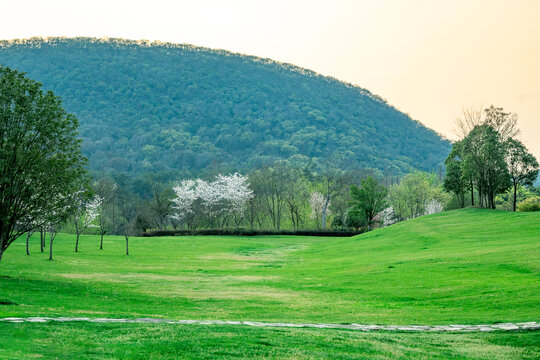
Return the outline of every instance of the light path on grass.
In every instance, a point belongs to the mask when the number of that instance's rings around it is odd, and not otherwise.
[[[132,319],[112,318],[61,317],[54,318],[50,317],[8,317],[6,318],[0,318],[0,322],[17,323],[35,323],[58,322],[80,322],[103,323],[138,323],[161,324],[188,324],[211,325],[239,325],[261,327],[313,328],[340,329],[356,330],[368,332],[371,331],[394,331],[417,332],[421,331],[432,332],[481,332],[504,331],[517,331],[521,330],[536,331],[540,330],[540,322],[503,323],[479,325],[365,325],[361,324],[301,323],[279,323],[248,321],[197,320],[172,320],[153,318],[136,318]]]

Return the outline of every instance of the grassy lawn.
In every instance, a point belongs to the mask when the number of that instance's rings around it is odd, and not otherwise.
[[[107,237],[102,251],[98,250],[99,240],[96,236],[82,236],[80,253],[74,253],[73,235],[60,234],[55,242],[55,261],[49,262],[46,254],[39,253],[39,237],[32,237],[31,256],[25,255],[23,238],[8,250],[0,264],[0,300],[18,305],[0,305],[0,316],[162,317],[176,319],[203,319],[390,324],[426,324],[515,322],[540,320],[540,213],[514,213],[474,209],[444,213],[416,219],[352,238],[319,238],[278,236],[256,237],[212,237],[134,238],[130,244],[130,256],[125,256],[123,237]]]
[[[24,238],[12,245],[0,264],[0,317],[19,316],[151,317],[177,319],[203,319],[304,322],[390,324],[475,324],[540,320],[540,213],[514,213],[475,209],[466,209],[419,218],[352,238],[326,238],[281,236],[237,237],[131,238],[129,256],[124,256],[124,237],[107,237],[101,252],[97,236],[82,236],[79,253],[74,253],[74,235],[59,234],[55,242],[55,261],[47,261],[48,254],[39,253],[39,236],[31,238],[31,256],[26,256]],[[217,357],[223,350],[222,358],[236,356],[290,358],[355,358],[360,352],[371,358],[427,358],[533,358],[539,347],[539,333],[453,334],[358,333],[349,331],[306,329],[262,329],[222,326],[127,324],[0,324],[3,340],[0,346],[0,357],[17,358],[41,353],[51,357],[59,356],[62,344],[68,342],[67,351],[91,358],[94,347],[100,357],[170,357],[183,348],[196,358]],[[273,345],[257,344],[258,338]],[[29,349],[27,353],[16,354],[23,348]],[[236,346],[245,340],[246,346]]]
[[[22,359],[27,358],[104,359],[159,359],[163,358],[202,359],[242,358],[257,359],[267,358],[276,359],[484,359],[488,360],[517,359],[538,359],[540,336],[535,332],[503,333],[470,333],[466,334],[446,333],[365,333],[341,330],[283,329],[266,329],[246,327],[179,325],[66,323],[56,324],[0,324],[2,339],[0,346],[0,358]]]

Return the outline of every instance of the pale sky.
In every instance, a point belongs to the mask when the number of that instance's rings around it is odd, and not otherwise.
[[[271,0],[118,1],[1,0],[0,39],[56,36],[82,36],[156,40],[218,48],[295,64],[363,87],[382,97],[402,111],[449,138],[453,137],[453,121],[464,106],[492,104],[518,114],[523,143],[540,159],[540,0],[439,0],[327,0]]]

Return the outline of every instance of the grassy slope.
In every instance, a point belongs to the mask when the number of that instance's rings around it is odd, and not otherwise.
[[[401,324],[488,323],[503,321],[540,321],[540,260],[540,213],[511,213],[487,210],[469,209],[420,218],[352,238],[266,237],[219,237],[133,238],[130,245],[130,257],[123,255],[123,238],[107,237],[104,251],[98,251],[98,237],[82,236],[80,253],[73,253],[73,236],[60,234],[55,242],[55,261],[49,263],[45,254],[38,253],[38,237],[32,238],[32,256],[24,255],[24,240],[12,245],[0,264],[0,300],[9,300],[19,305],[0,305],[0,316],[27,316],[162,317],[180,319],[229,319],[301,322],[327,322]]]

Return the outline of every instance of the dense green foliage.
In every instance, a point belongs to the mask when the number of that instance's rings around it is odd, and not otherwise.
[[[536,196],[527,199],[521,202],[518,207],[519,211],[525,212],[534,211],[540,211],[540,196]]]
[[[39,250],[39,235],[31,238],[31,256],[26,256],[24,239],[15,242],[8,250],[1,267],[0,293],[3,301],[17,304],[0,306],[0,317],[19,316],[155,317],[181,319],[204,319],[387,324],[431,324],[515,322],[538,320],[540,296],[538,277],[540,269],[538,239],[540,235],[540,212],[510,212],[482,209],[464,209],[421,217],[349,238],[293,237],[288,236],[228,237],[205,236],[195,237],[134,238],[130,239],[130,256],[125,256],[124,237],[105,237],[104,250],[99,250],[99,236],[81,236],[79,253],[73,251],[76,236],[59,234],[55,243],[55,260],[51,262]]]
[[[0,350],[0,358],[12,359],[33,358],[108,359],[270,359],[345,359],[368,360],[376,359],[401,360],[445,360],[449,359],[506,360],[516,359],[527,360],[537,359],[540,339],[536,332],[500,333],[364,333],[356,331],[342,331],[319,329],[275,329],[246,327],[154,324],[98,324],[88,323],[24,324],[0,323],[0,331],[3,341]]]
[[[373,177],[369,176],[361,181],[361,189],[354,185],[350,187],[353,208],[348,212],[358,213],[367,224],[368,231],[374,223],[373,218],[388,206],[386,199],[389,190],[381,184]]]
[[[310,158],[340,157],[342,167],[390,169],[396,173],[409,172],[412,168],[432,170],[442,163],[451,148],[448,142],[367,90],[326,77],[305,69],[264,59],[187,45],[135,42],[124,40],[58,39],[0,42],[0,62],[26,72],[62,98],[66,109],[80,119],[84,153],[89,157],[91,170],[120,171],[133,173],[166,172],[188,176],[214,170],[225,172],[235,169],[249,169],[281,159],[291,159],[297,163],[305,163]]]
[[[80,141],[77,137],[78,120],[62,108],[60,99],[50,91],[44,92],[39,83],[27,78],[24,74],[6,67],[0,66],[0,259],[7,248],[22,234],[39,226],[53,226],[67,218],[73,205],[72,197],[84,183],[86,171],[85,166],[86,160],[81,154]]]

